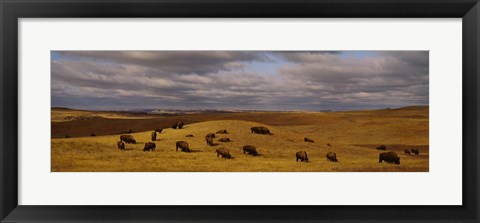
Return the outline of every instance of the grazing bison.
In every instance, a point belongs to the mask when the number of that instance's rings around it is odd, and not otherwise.
[[[123,141],[128,144],[136,144],[136,140],[134,139],[132,135],[121,135],[120,138],[121,141]]]
[[[123,141],[118,141],[117,144],[118,149],[123,150],[125,150],[125,145]]]
[[[218,148],[220,149],[216,149],[217,157],[221,156],[222,158],[227,159],[231,159],[233,158],[230,153],[228,149],[222,148]]]
[[[176,124],[173,124],[171,128],[173,129],[177,129],[178,123],[174,123]]]
[[[66,136],[65,134],[65,138],[71,138],[71,136],[67,134]]]
[[[90,136],[95,137],[96,135],[97,134],[91,133]]]
[[[327,143],[327,146],[331,147],[331,144]]]
[[[304,151],[298,151],[296,154],[296,159],[297,163],[299,159],[300,160],[303,162],[308,162],[308,157],[306,152]]]
[[[270,130],[268,128],[261,126],[255,126],[257,127],[252,127],[251,130],[252,133],[261,134],[271,134]]]
[[[327,160],[334,162],[337,162],[338,161],[336,157],[336,153],[332,152],[330,152],[326,154]]]
[[[176,144],[176,150],[177,152],[179,147],[180,148],[182,152],[190,152],[189,146],[187,142],[183,141],[177,141]]]
[[[304,139],[305,142],[309,142],[314,143],[314,140],[310,139],[306,137]]]
[[[250,155],[257,156],[258,154],[258,153],[255,146],[250,145],[246,145],[244,146],[243,147],[243,152],[244,154],[247,153]]]
[[[206,140],[207,145],[212,146],[214,146],[215,145],[213,141],[213,138],[205,138]]]
[[[215,133],[217,134],[228,134],[228,131],[224,129],[225,130],[220,130]]]
[[[384,152],[379,154],[379,163],[383,162],[384,161],[388,163],[391,163],[400,164],[400,159],[396,153],[392,151],[390,152]]]
[[[158,132],[160,134],[163,130],[163,128],[158,128],[154,130],[156,131],[154,132]]]
[[[411,154],[410,150],[406,149],[404,151],[405,154]]]
[[[147,144],[146,142],[143,150],[144,152],[147,151],[155,151],[156,144],[152,142],[147,142]]]
[[[157,134],[156,131],[153,131],[151,134],[151,141],[156,141]]]
[[[184,123],[182,122],[178,122],[177,124],[177,128],[180,129],[182,129],[184,125]]]
[[[386,150],[386,146],[384,145],[380,145],[382,146],[379,146],[375,149],[380,150]]]
[[[230,142],[232,141],[228,138],[222,138],[218,140],[220,141],[218,142]]]
[[[184,137],[194,137],[194,135],[193,134],[189,134]]]
[[[209,133],[204,137],[209,138],[215,138],[216,137],[214,133]]]
[[[417,149],[412,149],[411,152],[416,155],[419,155],[419,150]]]

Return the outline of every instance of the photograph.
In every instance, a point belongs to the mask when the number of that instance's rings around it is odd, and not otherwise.
[[[131,50],[111,51],[50,50],[51,116],[51,172],[429,172],[429,51],[373,51],[353,50],[331,51],[249,51],[245,50],[201,51],[137,51]]]

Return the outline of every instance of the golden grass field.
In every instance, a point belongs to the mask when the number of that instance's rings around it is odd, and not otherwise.
[[[408,107],[399,109],[335,112],[252,112],[217,114],[204,114],[167,117],[153,116],[136,116],[102,113],[103,119],[64,121],[59,125],[56,121],[63,112],[68,112],[72,115],[79,115],[78,111],[52,111],[51,167],[52,172],[153,172],[306,172],[386,172],[393,171],[408,172],[429,171],[429,107]],[[114,126],[102,126],[118,122],[122,129],[126,126],[135,126],[133,135],[138,144],[126,144],[126,151],[118,150],[116,144],[119,139],[119,134],[114,134],[118,129]],[[157,135],[156,152],[143,152],[144,142],[150,142],[150,135],[155,126],[166,127],[179,120],[183,120],[186,124],[183,129],[165,128],[162,133]],[[378,163],[378,155],[381,151],[374,149],[380,145],[387,145],[387,151],[395,151],[401,159],[401,165]],[[220,145],[210,146],[205,143],[205,135],[223,129],[228,130],[229,134],[217,134],[215,142]],[[175,141],[188,141],[193,153],[175,152]],[[215,150],[221,147],[228,148],[235,159],[227,160],[216,156]],[[251,133],[250,128],[258,125],[268,127],[274,135],[261,135]],[[255,145],[260,155],[255,157],[243,154],[241,147],[248,144]],[[295,161],[295,152],[305,150],[310,158],[308,163]],[[87,132],[95,131],[91,128],[98,125],[104,129],[96,137],[85,136]],[[420,155],[404,155],[403,149],[419,148]],[[338,162],[329,162],[326,158],[326,152],[336,152]],[[233,142],[223,143],[217,142],[220,137],[229,137]],[[74,132],[73,138],[59,138],[59,136]],[[304,136],[313,139],[315,143],[303,142]],[[194,137],[184,137],[192,133]],[[88,129],[83,132],[77,129]],[[142,126],[137,123],[147,123]]]

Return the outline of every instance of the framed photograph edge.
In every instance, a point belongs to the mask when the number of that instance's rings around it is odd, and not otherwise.
[[[57,0],[20,1],[0,0],[0,36],[1,40],[0,61],[1,72],[0,79],[0,183],[0,222],[88,222],[114,221],[119,222],[185,222],[189,221],[204,222],[220,221],[265,222],[285,222],[289,221],[304,222],[363,222],[367,221],[392,222],[479,222],[479,168],[480,158],[478,150],[479,107],[480,41],[480,5],[477,0],[413,0],[409,1],[387,0],[364,1],[354,0],[325,0],[299,1],[285,0],[241,1],[229,0],[225,1],[189,0],[170,1],[149,0],[137,2],[132,0],[121,1]],[[287,206],[279,204],[278,206],[92,206],[26,206],[18,205],[18,80],[18,18],[54,18],[123,18],[146,17],[200,17],[223,18],[231,17],[266,18],[322,17],[345,18],[359,17],[384,18],[462,18],[463,83],[463,183],[463,206]]]

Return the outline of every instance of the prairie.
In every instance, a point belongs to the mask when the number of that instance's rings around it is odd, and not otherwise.
[[[88,114],[97,118],[74,118],[70,120],[57,121],[61,115],[57,108],[52,110],[51,170],[55,172],[182,172],[364,172],[408,172],[429,171],[429,107],[406,107],[398,109],[393,109],[335,112],[240,112],[208,113],[177,115],[148,115],[106,112],[79,111],[71,110],[69,116]],[[387,151],[395,151],[401,159],[401,165],[378,163],[378,156],[381,151],[375,149],[380,145],[387,145]],[[133,129],[132,136],[137,140],[137,144],[126,144],[125,152],[116,148],[120,133],[128,129]],[[144,143],[151,141],[150,136],[153,129],[163,127],[162,133],[157,135],[156,150],[151,152],[143,152]],[[225,128],[229,134],[218,134],[215,140],[216,146],[208,146],[205,141],[205,135]],[[175,141],[187,141],[193,152],[189,153],[175,151]],[[222,147],[229,149],[234,159],[228,160],[216,156],[215,150]],[[249,129],[253,126],[264,126],[270,129],[272,135],[253,134]],[[241,149],[245,145],[255,145],[260,155],[256,157],[244,154]],[[295,161],[295,152],[305,150],[310,158],[308,163]],[[326,159],[326,152],[335,152],[339,162],[331,162]],[[166,128],[176,121],[186,122],[183,129]],[[403,149],[419,148],[420,155],[403,154]],[[232,142],[222,143],[217,140],[224,137],[230,138]],[[304,136],[313,139],[314,143],[304,142]],[[90,137],[89,133],[96,133],[96,137]],[[190,133],[195,137],[185,137]],[[73,138],[64,138],[68,134]]]

